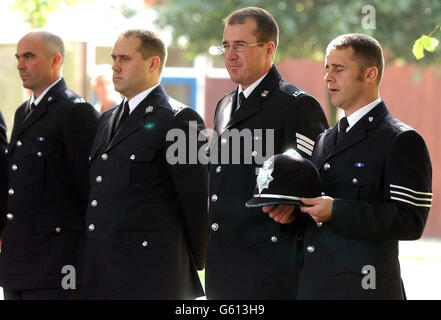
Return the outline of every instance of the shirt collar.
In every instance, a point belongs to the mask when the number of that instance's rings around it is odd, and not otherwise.
[[[238,92],[238,97],[239,95],[242,91],[245,97],[245,98],[249,98],[248,97],[252,92],[260,83],[268,73],[268,72],[266,73],[256,81],[244,90],[243,90],[241,85],[239,83]],[[238,102],[239,104],[239,99]]]
[[[44,92],[36,99],[35,98],[34,94],[33,92],[30,98],[30,104],[35,103],[33,104],[38,105],[41,100],[42,102],[42,100],[48,91],[58,83],[62,78],[61,75],[57,80],[53,82],[50,86],[46,88]]]
[[[129,105],[129,115],[154,89],[160,85],[160,83],[159,83],[148,89],[143,91],[128,101]],[[125,96],[124,100],[124,104],[127,100],[127,99]]]
[[[347,117],[347,119],[349,124],[348,129],[347,127],[346,132],[350,130],[361,118],[369,112],[377,105],[381,102],[381,98],[377,98],[376,100],[372,102],[361,108]]]

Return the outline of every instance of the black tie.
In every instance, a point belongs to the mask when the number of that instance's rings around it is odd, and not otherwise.
[[[246,99],[242,91],[239,95],[239,102],[237,104],[235,109],[233,109],[232,114],[233,114],[237,111],[239,107],[243,105]]]
[[[37,106],[33,103],[30,103],[32,104],[29,104],[26,110],[26,119],[30,114],[35,108]]]
[[[341,118],[338,124],[338,132],[336,141],[336,145],[338,145],[346,133],[346,130],[349,126],[349,124],[346,117],[342,117],[344,118]]]
[[[120,111],[120,116],[118,122],[115,124],[113,132],[112,137],[116,135],[116,134],[120,129],[124,122],[127,118],[129,115],[129,106],[128,101],[126,101],[123,106],[123,109],[121,113]]]

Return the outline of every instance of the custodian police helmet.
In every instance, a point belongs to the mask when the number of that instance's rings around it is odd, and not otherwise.
[[[279,204],[292,204],[297,205],[301,204],[300,198],[311,198],[321,196],[320,177],[318,171],[312,162],[298,155],[286,154],[276,154],[265,161],[263,167],[259,169],[256,188],[253,197],[246,204],[247,207],[256,207]]]

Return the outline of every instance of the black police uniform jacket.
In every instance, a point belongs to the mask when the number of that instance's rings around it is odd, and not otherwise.
[[[111,109],[102,115],[91,155],[91,189],[87,220],[88,236],[86,245],[84,286],[82,292],[84,299],[191,299],[204,295],[197,271],[204,268],[207,238],[207,166],[198,162],[175,164],[170,159],[170,150],[174,150],[174,131],[178,130],[195,144],[195,137],[190,134],[204,129],[204,122],[192,108],[173,108],[162,86],[158,86],[135,108],[112,140],[110,138],[112,127],[122,106]],[[191,152],[186,147],[187,155]]]
[[[0,111],[0,216],[3,217],[6,215],[6,208],[8,193],[7,195],[8,183],[8,160],[7,151],[8,143],[6,133],[6,124],[3,116]],[[3,218],[0,218],[0,237],[4,227],[5,222]]]
[[[328,223],[317,224],[310,218],[304,237],[304,262],[299,280],[298,299],[404,299],[405,295],[400,275],[398,244],[398,240],[414,240],[421,237],[431,204],[431,164],[429,154],[423,139],[417,132],[391,115],[382,101],[355,124],[335,147],[337,125],[327,131],[317,139],[312,158],[320,172],[323,191],[334,199],[331,219]]]
[[[215,114],[214,134],[211,140],[209,174],[209,216],[210,232],[207,256],[206,277],[206,291],[208,299],[289,299],[295,297],[296,287],[297,241],[295,235],[284,230],[259,208],[246,208],[245,203],[253,196],[256,184],[257,170],[263,165],[263,161],[273,155],[267,153],[267,144],[274,143],[274,154],[285,152],[289,149],[296,149],[303,157],[310,158],[316,137],[328,127],[325,115],[319,103],[314,98],[282,79],[274,65],[265,77],[231,118],[231,110],[236,104],[237,90],[227,95],[218,103]],[[232,136],[236,130],[245,133],[244,129],[251,130],[246,143],[239,148],[228,135]],[[229,165],[221,158],[229,154]],[[273,129],[274,139],[271,134],[267,129]],[[218,157],[212,154],[217,153]]]
[[[15,113],[14,125],[8,150],[9,160],[9,183],[7,212],[2,218],[6,220],[0,257],[0,284],[9,291],[43,288],[61,288],[63,278],[69,274],[70,280],[65,282],[72,288],[75,284],[73,279],[79,280],[85,240],[84,221],[88,198],[88,158],[96,131],[98,114],[90,104],[67,88],[63,78],[55,86],[51,88],[26,119],[27,102],[20,106]],[[76,274],[69,268],[69,272],[62,273],[64,266],[73,266]]]

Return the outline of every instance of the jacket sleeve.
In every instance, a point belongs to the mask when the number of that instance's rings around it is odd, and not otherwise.
[[[332,210],[331,227],[332,232],[345,236],[371,240],[413,240],[421,238],[432,202],[432,171],[429,153],[422,137],[416,131],[410,130],[398,134],[391,148],[385,164],[383,188],[384,192],[384,202],[369,203],[362,201],[335,199]]]
[[[88,159],[95,136],[97,128],[98,120],[99,115],[93,107],[87,103],[77,103],[71,110],[67,116],[63,130],[63,140],[68,166],[73,173],[81,203],[81,210],[86,213],[89,194],[89,166]]]
[[[6,126],[5,121],[2,114],[0,112],[0,237],[1,237],[5,223],[6,211],[8,182],[8,157],[5,151],[8,147],[8,143],[6,133]]]
[[[201,161],[201,156],[205,156],[205,148],[207,141],[204,122],[196,112],[189,108],[185,108],[175,115],[173,122],[173,128],[181,130],[185,135],[185,145],[179,145],[185,149],[185,155],[184,160],[173,164],[167,158],[167,163],[174,185],[176,191],[181,213],[186,236],[189,244],[192,257],[198,270],[202,270],[205,265],[205,259],[208,237],[208,170],[206,161]],[[167,149],[176,142],[167,141]]]
[[[286,120],[285,125],[285,149],[293,148],[301,154],[304,158],[310,159],[317,136],[323,132],[329,127],[323,109],[316,99],[308,95],[302,95],[296,99],[294,104],[291,109],[292,110]]]

